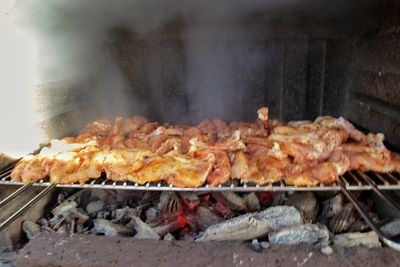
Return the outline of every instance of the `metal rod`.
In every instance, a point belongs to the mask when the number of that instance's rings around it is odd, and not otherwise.
[[[338,184],[340,188],[343,193],[350,201],[354,206],[363,218],[373,231],[375,231],[377,235],[378,235],[382,242],[389,246],[389,247],[398,251],[400,251],[400,243],[394,241],[387,237],[376,225],[369,216],[364,210],[356,199],[350,191],[348,191],[342,181],[339,178]]]
[[[16,164],[16,163],[22,159],[23,158],[18,158],[18,159],[13,161],[10,163],[6,165],[0,170],[0,174],[2,174],[7,170],[13,169],[13,168]]]
[[[400,205],[395,202],[386,194],[378,189],[374,181],[369,177],[363,173],[361,172],[359,172],[359,173],[363,179],[365,179],[371,186],[374,192],[380,197],[387,203],[391,205],[392,207],[396,209],[400,212]]]
[[[44,196],[56,186],[57,185],[53,184],[47,187],[39,193],[33,198],[18,210],[9,217],[3,222],[0,225],[0,231],[1,231],[17,218],[21,215],[29,208],[35,203],[39,200]]]
[[[8,196],[2,200],[0,202],[0,208],[10,201],[11,200],[27,189],[33,185],[32,183],[28,183],[30,184],[26,184],[19,188]]]

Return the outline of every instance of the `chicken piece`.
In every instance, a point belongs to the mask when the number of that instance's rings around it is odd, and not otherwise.
[[[339,175],[342,175],[348,170],[350,162],[347,156],[343,152],[342,148],[335,148],[331,156],[327,162],[320,163],[316,166],[308,168],[304,170],[300,168],[296,170],[292,169],[292,174],[288,173],[285,179],[285,183],[288,185],[301,186],[312,186],[316,185],[320,183],[327,184],[337,181]]]
[[[337,119],[327,116],[323,116],[325,117],[318,117],[314,122],[326,128],[331,129],[343,129],[348,134],[351,139],[356,141],[358,142],[362,142],[366,139],[365,134],[358,130],[348,121],[341,117]]]
[[[38,155],[26,157],[20,161],[14,169],[12,173],[12,178],[19,181],[27,182],[34,182],[44,178],[48,175],[50,171],[50,167],[53,162],[54,158],[58,155],[68,152],[75,153],[84,149],[89,146],[95,147],[97,143],[96,141],[92,140],[86,143],[67,143],[66,140],[51,140],[49,147],[44,147]]]
[[[391,152],[383,145],[384,135],[382,134],[373,134],[369,133],[366,137],[362,143],[358,143],[344,144],[342,146],[344,153],[348,156],[350,160],[350,164],[349,169],[352,170],[358,169],[363,171],[390,172],[394,170],[395,166],[392,161],[391,156]]]
[[[11,173],[11,178],[12,180],[20,182],[21,181],[21,177],[23,173],[24,169],[30,160],[32,160],[34,156],[30,155],[23,158],[19,161],[18,161],[16,165],[13,169]]]
[[[77,139],[84,140],[88,138],[105,137],[108,135],[111,130],[112,126],[109,120],[100,120],[94,122],[87,125],[86,126],[84,130],[78,135]]]
[[[258,119],[262,121],[264,126],[264,128],[267,132],[268,128],[268,116],[269,111],[267,107],[263,107],[259,109],[258,109],[257,113],[258,115]]]
[[[391,158],[392,159],[393,171],[400,173],[400,154],[394,153],[392,153]]]
[[[221,140],[216,143],[205,143],[201,141],[199,137],[195,137],[189,140],[190,145],[189,151],[193,152],[194,151],[205,149],[230,151],[245,150],[246,148],[245,144],[240,140],[240,131],[235,131],[230,137],[225,140]]]
[[[23,170],[22,174],[21,175],[21,181],[27,183],[35,182],[46,177],[49,174],[45,166],[46,160],[46,159],[38,155],[29,160],[28,162]]]
[[[169,184],[179,187],[198,187],[203,185],[212,168],[212,163],[208,161],[204,161],[196,159],[175,152],[171,152],[162,157],[154,157],[146,166],[129,176],[129,181],[136,182],[142,184],[148,182],[152,182],[164,180]]]
[[[344,174],[343,170],[347,170],[340,163],[332,162],[323,162],[314,167],[309,168],[300,174],[296,175],[289,176],[285,178],[285,182],[287,185],[302,186],[314,186],[320,183],[327,184],[337,181],[339,175]]]
[[[249,168],[246,156],[245,156],[244,152],[240,151],[239,151],[234,154],[234,156],[231,171],[232,172],[231,177],[239,179],[245,176],[245,175],[249,170]]]
[[[139,131],[145,134],[149,134],[156,130],[159,126],[159,123],[155,122],[149,122],[145,123],[139,130],[141,130]]]
[[[173,137],[175,138],[170,138],[165,141],[156,151],[157,154],[162,155],[163,155],[173,150],[178,152],[182,153],[182,148],[180,139]]]
[[[102,172],[102,166],[105,156],[105,152],[100,150],[95,147],[87,147],[77,152],[66,152],[58,154],[52,159],[48,160],[47,167],[49,169],[50,183],[56,183],[67,184],[80,183],[82,184],[86,182],[90,179],[96,179],[100,177]]]
[[[267,136],[269,132],[264,129],[264,126],[261,122],[261,126],[259,123],[236,122],[232,122],[229,124],[229,128],[230,132],[233,132],[239,130],[242,138],[253,137]]]
[[[108,179],[115,181],[126,181],[130,179],[136,172],[145,166],[149,158],[153,157],[153,153],[149,150],[133,149],[111,149],[106,151],[102,165],[105,171]]]
[[[228,155],[225,151],[217,150],[201,150],[193,153],[194,158],[213,163],[212,164],[212,169],[211,173],[207,176],[207,181],[210,186],[217,186],[226,182],[230,179],[231,175],[231,167]]]

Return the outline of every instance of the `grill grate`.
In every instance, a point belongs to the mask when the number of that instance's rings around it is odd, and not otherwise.
[[[242,183],[238,180],[234,180],[226,184],[213,187],[206,185],[196,188],[187,188],[177,187],[160,182],[154,183],[148,183],[141,185],[137,183],[127,182],[117,182],[106,179],[106,175],[102,175],[99,179],[93,179],[84,184],[57,184],[56,187],[71,188],[113,189],[134,190],[159,191],[185,191],[200,192],[223,191],[249,192],[260,191],[333,191],[340,190],[339,184],[335,183],[328,185],[321,184],[317,186],[307,187],[299,187],[286,185],[282,182],[263,186],[249,183]],[[371,183],[374,183],[379,190],[400,190],[400,173],[382,173],[354,171],[350,171],[339,177],[346,189],[351,191],[364,190],[373,190]],[[14,165],[11,165],[0,171],[0,185],[24,185],[24,183],[12,181],[10,175]],[[34,183],[33,186],[50,186],[49,179],[44,179]]]
[[[85,184],[50,184],[48,180],[40,180],[38,183],[28,184],[12,181],[10,175],[15,163],[0,171],[0,185],[23,185],[20,188],[4,199],[0,201],[0,208],[16,197],[26,189],[32,186],[41,186],[45,188],[36,196],[26,203],[3,222],[0,223],[0,231],[1,231],[27,210],[32,205],[55,187],[82,188],[105,189],[141,190],[152,191],[190,191],[199,192],[222,191],[253,192],[254,191],[333,191],[340,190],[353,204],[372,230],[376,232],[383,243],[396,250],[400,251],[400,244],[386,236],[373,221],[354,196],[350,191],[363,190],[371,190],[388,203],[396,210],[400,212],[400,206],[386,194],[382,190],[400,190],[400,173],[378,173],[370,172],[350,171],[339,177],[338,182],[330,185],[322,185],[311,187],[303,187],[287,186],[282,182],[275,184],[264,186],[248,184],[242,184],[237,181],[233,181],[229,184],[216,187],[211,187],[208,185],[198,188],[183,188],[166,185],[162,183],[148,183],[144,185],[135,184],[130,182],[116,182],[108,180],[104,175],[99,179],[94,179]]]

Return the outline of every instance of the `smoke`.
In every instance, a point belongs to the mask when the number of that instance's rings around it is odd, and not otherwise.
[[[207,117],[218,117],[230,120],[242,120],[242,109],[248,109],[247,85],[238,83],[237,65],[248,64],[250,69],[263,65],[262,59],[253,56],[264,53],[263,49],[248,31],[253,30],[240,24],[241,19],[258,14],[273,14],[282,10],[295,11],[299,0],[264,1],[260,0],[240,1],[222,1],[172,0],[168,1],[130,0],[111,1],[107,0],[18,0],[11,11],[15,23],[34,42],[36,59],[35,68],[29,75],[34,75],[35,80],[17,88],[19,96],[25,97],[28,102],[34,102],[39,91],[34,89],[33,82],[50,88],[56,83],[54,90],[60,90],[60,94],[65,94],[63,90],[79,84],[83,87],[79,102],[72,98],[72,103],[63,103],[52,108],[50,103],[43,103],[46,107],[39,110],[34,106],[23,102],[15,108],[20,110],[21,114],[34,114],[28,123],[21,120],[21,124],[31,125],[48,119],[65,110],[64,106],[72,106],[79,111],[71,122],[70,129],[79,128],[83,123],[104,117],[111,118],[118,115],[132,115],[139,114],[166,121],[194,122]],[[146,77],[128,77],[122,68],[125,59],[117,60],[118,49],[112,48],[110,37],[113,30],[122,28],[133,35],[138,42],[153,32],[161,30],[173,21],[180,21],[183,25],[179,38],[182,42],[184,65],[179,67],[184,76],[176,78],[182,82],[183,93],[170,96],[165,100],[166,93],[162,89],[162,81],[154,79],[160,62],[154,64],[149,68],[141,70]],[[32,139],[30,143],[39,143],[45,139],[41,136]],[[143,55],[137,53],[134,60],[143,61]],[[137,84],[142,84],[141,79],[147,79],[146,84],[141,88],[137,88]],[[15,124],[9,123],[10,132],[15,132]],[[243,62],[238,59],[237,54],[250,60]],[[14,71],[20,75],[25,75],[18,70]],[[133,78],[139,81],[132,85]],[[240,36],[240,43],[234,40]],[[25,138],[19,134],[20,140]]]

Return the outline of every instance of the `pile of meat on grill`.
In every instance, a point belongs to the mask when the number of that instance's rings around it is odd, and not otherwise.
[[[343,118],[319,117],[313,122],[307,121],[290,122],[286,125],[278,121],[268,119],[268,107],[258,109],[258,120],[252,123],[244,122],[232,122],[228,124],[218,119],[201,121],[197,126],[161,124],[148,121],[142,117],[124,118],[117,117],[113,123],[103,120],[91,123],[77,137],[68,137],[52,141],[36,155],[30,155],[22,159],[14,169],[11,176],[15,181],[32,182],[49,176],[52,183],[84,183],[91,179],[98,179],[104,171],[108,179],[115,181],[127,181],[143,184],[149,182],[161,182],[179,187],[199,187],[205,184],[217,186],[238,178],[243,182],[263,185],[283,181],[288,185],[309,186],[335,182],[339,176],[350,170],[385,172],[400,171],[400,156],[388,150],[383,144],[384,134],[364,134]]]

